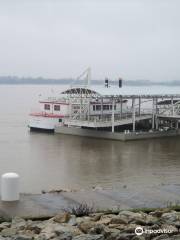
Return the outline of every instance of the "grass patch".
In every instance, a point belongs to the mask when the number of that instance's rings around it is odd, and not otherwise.
[[[75,215],[77,217],[88,216],[90,214],[95,212],[94,206],[89,206],[87,203],[83,202],[75,205],[73,205],[63,210],[66,212],[72,215]]]

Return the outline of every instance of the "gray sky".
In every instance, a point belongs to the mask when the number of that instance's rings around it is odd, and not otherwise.
[[[35,77],[39,76],[56,78],[67,77],[75,77],[84,70],[89,65],[92,69],[92,79],[104,79],[105,75],[113,79],[117,78],[121,76],[125,79],[173,80],[180,79],[180,0],[0,0],[0,75],[4,75],[31,76]]]

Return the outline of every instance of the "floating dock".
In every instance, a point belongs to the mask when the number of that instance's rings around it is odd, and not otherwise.
[[[180,131],[178,130],[161,131],[145,132],[128,132],[128,131],[124,133],[125,132],[113,132],[97,130],[93,130],[82,128],[75,127],[71,126],[72,127],[55,127],[55,132],[60,134],[73,135],[87,137],[105,139],[115,140],[126,141],[134,140],[149,139],[154,138],[171,137],[178,136],[180,135]]]
[[[172,95],[102,95],[94,95],[90,94],[92,95],[88,95],[88,102],[96,99],[96,101],[101,102],[108,99],[112,104],[112,110],[110,114],[106,115],[92,116],[88,116],[88,111],[84,115],[82,109],[87,108],[88,110],[88,103],[85,107],[84,105],[80,107],[80,111],[75,113],[76,114],[64,119],[63,124],[55,125],[55,133],[74,135],[91,137],[98,138],[118,140],[126,141],[131,140],[155,138],[176,136],[180,135],[179,127],[180,113],[180,94]],[[114,110],[114,103],[117,102],[123,103],[124,101],[128,101],[129,105],[126,112],[123,111],[122,104],[118,112]],[[146,129],[137,129],[137,125],[140,123],[143,124],[148,123]],[[80,100],[82,95],[77,96]]]

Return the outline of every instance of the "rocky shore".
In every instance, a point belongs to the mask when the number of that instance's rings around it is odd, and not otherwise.
[[[92,213],[87,216],[78,217],[67,212],[62,213],[57,215],[52,218],[45,220],[26,220],[19,217],[15,217],[10,221],[5,221],[1,217],[0,230],[0,240],[4,239],[8,240],[12,239],[17,240],[29,240],[33,239],[42,240],[50,240],[48,239],[57,240],[146,240],[176,240],[180,239],[180,212],[167,209],[162,209],[147,213],[139,211],[137,212],[123,210],[115,213]]]

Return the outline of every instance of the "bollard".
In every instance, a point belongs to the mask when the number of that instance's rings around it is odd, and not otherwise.
[[[16,173],[6,173],[1,176],[1,200],[4,201],[18,201],[19,199],[19,175]]]

